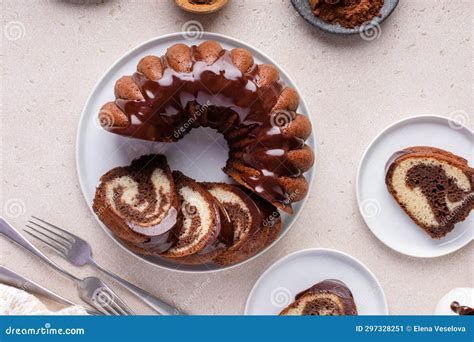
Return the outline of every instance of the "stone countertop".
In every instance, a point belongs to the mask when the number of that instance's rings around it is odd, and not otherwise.
[[[146,0],[138,1],[11,1],[2,1],[2,39],[1,202],[1,213],[20,228],[29,215],[39,215],[73,231],[90,242],[97,260],[138,285],[197,314],[241,314],[249,291],[263,271],[281,257],[298,250],[313,247],[334,248],[356,257],[375,273],[386,293],[391,314],[431,314],[440,298],[453,287],[473,287],[472,263],[474,250],[472,244],[450,255],[433,259],[418,259],[398,254],[382,244],[365,225],[358,211],[355,195],[355,176],[360,159],[369,142],[385,127],[397,120],[418,114],[452,115],[456,111],[473,111],[473,81],[472,2],[459,0],[421,0],[401,1],[394,13],[381,27],[380,37],[368,42],[359,36],[343,37],[325,33],[309,25],[298,15],[287,0],[267,1],[233,0],[219,13],[202,16],[182,12],[170,1]],[[75,137],[81,110],[95,83],[112,63],[129,49],[150,38],[178,31],[190,20],[198,20],[204,29],[238,38],[260,49],[277,61],[297,83],[313,114],[317,127],[318,154],[316,176],[307,204],[296,224],[284,239],[262,256],[236,269],[212,274],[184,274],[164,270],[145,264],[119,248],[99,227],[82,197],[75,169]],[[71,283],[3,239],[0,239],[0,263],[71,299],[77,300],[75,289]],[[85,276],[97,273],[89,267],[75,268],[53,256],[55,260],[78,275]],[[124,293],[141,314],[150,312]],[[471,116],[468,124],[472,130],[474,123]]]

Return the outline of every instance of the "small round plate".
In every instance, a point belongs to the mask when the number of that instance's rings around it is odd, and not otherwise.
[[[309,4],[309,0],[291,0],[292,4],[299,14],[308,22],[312,25],[327,32],[338,34],[357,34],[377,28],[385,19],[389,17],[396,7],[397,7],[399,0],[385,0],[380,12],[382,16],[376,17],[369,22],[361,26],[353,28],[345,28],[338,24],[332,24],[322,20],[313,14]]]
[[[456,301],[462,306],[474,307],[474,288],[455,288],[442,297],[436,306],[434,314],[437,315],[458,315],[451,308],[452,302]]]
[[[251,291],[247,300],[245,310],[245,315],[277,315],[293,301],[296,294],[307,289],[318,282],[328,279],[336,279],[344,282],[352,292],[359,315],[388,315],[388,307],[384,291],[376,278],[371,271],[358,260],[342,252],[330,249],[318,249],[302,250],[288,255],[277,261],[264,272],[257,281]]]
[[[192,35],[188,32],[179,32],[152,39],[134,48],[122,56],[99,80],[89,97],[81,115],[76,142],[76,166],[81,189],[88,205],[91,209],[96,187],[102,174],[115,167],[127,165],[135,158],[150,153],[160,153],[166,155],[171,169],[181,171],[199,181],[230,182],[230,178],[220,169],[225,165],[228,154],[228,147],[223,137],[211,129],[201,128],[193,130],[177,143],[159,143],[130,138],[107,132],[101,128],[96,115],[103,104],[114,99],[114,84],[121,76],[133,74],[139,60],[146,55],[163,55],[168,47],[177,43],[197,45],[206,40],[216,40],[225,48],[243,47],[249,50],[253,55],[255,62],[260,64],[267,63],[275,65],[279,71],[281,79],[300,94],[300,106],[297,111],[312,120],[309,109],[295,84],[281,68],[271,59],[258,50],[236,39],[213,33],[196,32]],[[174,263],[163,258],[139,255],[125,248],[97,218],[100,226],[122,247],[134,255],[151,264],[172,270],[187,272],[206,272],[228,269],[249,261],[259,256],[280,240],[289,230],[299,216],[306,201],[306,199],[295,204],[293,216],[282,214],[282,230],[277,240],[253,257],[239,264],[223,267],[214,264],[198,265],[186,265]],[[316,154],[315,135],[313,122],[313,134],[306,142]],[[315,167],[304,174],[311,186]]]
[[[439,240],[431,238],[419,227],[404,212],[388,191],[385,182],[385,167],[390,157],[396,152],[411,146],[432,146],[452,152],[468,160],[471,166],[474,161],[474,156],[472,152],[474,147],[473,132],[459,123],[441,116],[423,115],[408,118],[395,123],[388,127],[373,140],[363,155],[358,171],[356,188],[359,209],[367,225],[377,238],[389,247],[401,253],[416,257],[435,257],[445,255],[461,248],[470,242],[473,238],[474,215],[469,216],[465,221],[456,224],[455,229]]]

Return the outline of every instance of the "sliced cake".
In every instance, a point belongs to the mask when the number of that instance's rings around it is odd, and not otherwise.
[[[227,265],[234,264],[249,258],[257,253],[276,239],[281,228],[281,219],[278,211],[274,206],[240,186],[222,183],[202,183],[205,187],[223,206],[230,220],[232,228],[232,245],[214,259],[214,262],[223,265]]]
[[[131,250],[140,254],[163,257],[178,263],[195,264],[216,263],[222,265],[229,265],[241,262],[251,257],[273,242],[277,237],[281,228],[281,219],[277,208],[265,200],[241,186],[222,183],[199,183],[178,171],[171,172],[163,155],[147,155],[133,161],[130,166],[114,168],[102,176],[93,203],[93,209],[104,224]]]
[[[178,206],[178,200],[173,179],[165,157],[161,155],[147,155],[135,160],[128,166],[114,168],[102,176],[93,201],[93,210],[102,222],[118,237],[128,244],[132,244],[141,249],[148,250],[154,253],[160,253],[169,249],[177,240],[174,230],[177,222]]]
[[[295,297],[295,301],[282,311],[279,315],[312,315],[327,316],[350,315],[357,315],[357,310],[352,293],[344,283],[338,280],[329,279],[318,283],[306,290],[300,293]]]
[[[433,238],[441,238],[453,230],[456,223],[464,221],[474,207],[474,169],[469,167],[466,160],[447,151],[431,147],[417,146],[408,148],[395,154],[389,161],[387,165],[386,182],[389,191],[401,207],[413,220],[420,227]]]
[[[221,225],[221,220],[220,205],[214,197],[200,184],[178,171],[173,171],[173,177],[176,187],[179,200],[180,212],[179,224],[180,228],[177,243],[165,253],[162,255],[168,258],[172,258],[176,262],[192,264],[205,263],[211,260],[224,251],[231,242],[230,233],[223,227],[228,229],[228,225]]]

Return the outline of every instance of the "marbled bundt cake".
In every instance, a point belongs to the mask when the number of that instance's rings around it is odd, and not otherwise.
[[[138,63],[137,70],[132,76],[124,76],[117,81],[115,87],[116,100],[105,104],[100,110],[99,117],[102,126],[110,132],[142,139],[164,142],[171,142],[179,140],[194,127],[210,127],[222,133],[228,142],[230,152],[224,171],[237,182],[264,198],[277,207],[292,213],[292,203],[304,198],[308,190],[308,184],[303,173],[312,167],[314,160],[313,150],[304,143],[311,133],[311,123],[305,116],[295,113],[300,102],[296,91],[284,85],[276,68],[269,64],[255,65],[251,52],[240,47],[227,51],[214,41],[205,41],[199,45],[190,47],[181,43],[169,47],[164,57],[146,56]]]
[[[413,220],[420,227],[433,238],[441,238],[453,230],[456,223],[463,221],[474,207],[474,169],[469,167],[466,160],[449,152],[432,147],[417,146],[408,148],[394,154],[387,164],[386,183],[389,191],[401,207]]]
[[[135,246],[139,251],[144,250],[159,254],[170,249],[177,242],[176,226],[178,215],[178,198],[172,176],[165,157],[160,155],[147,155],[133,161],[130,166],[114,168],[102,176],[93,201],[93,210],[99,218],[115,235],[128,244]]]
[[[280,232],[281,220],[277,208],[241,186],[219,183],[199,183],[177,171],[171,172],[163,155],[147,155],[133,161],[130,166],[115,168],[105,174],[96,190],[93,208],[96,214],[113,233],[130,249],[140,254],[160,256],[178,263],[193,264],[201,264],[213,262],[222,265],[230,265],[246,260],[260,251],[274,241]]]
[[[352,293],[349,289],[343,282],[338,280],[329,279],[318,283],[295,296],[295,301],[282,311],[279,315],[322,315],[326,316],[347,315],[357,315],[357,310]]]

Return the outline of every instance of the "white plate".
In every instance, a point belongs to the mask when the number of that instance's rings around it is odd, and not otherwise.
[[[114,99],[114,82],[123,75],[132,74],[136,69],[136,65],[141,58],[149,54],[163,55],[168,47],[176,43],[197,44],[210,39],[220,42],[224,48],[244,47],[252,52],[256,63],[270,63],[276,66],[280,72],[281,79],[300,94],[300,106],[297,111],[312,120],[308,108],[295,84],[275,62],[256,49],[238,40],[218,34],[208,33],[202,33],[190,41],[190,35],[182,33],[175,33],[147,41],[128,52],[117,61],[104,75],[98,82],[89,97],[82,113],[79,125],[76,148],[76,164],[79,180],[83,194],[90,208],[100,176],[109,170],[117,166],[127,165],[135,158],[148,153],[161,153],[165,154],[172,169],[180,170],[199,181],[219,181],[230,182],[230,178],[221,171],[227,158],[227,148],[224,138],[211,130],[202,128],[195,129],[178,143],[170,144],[157,143],[124,137],[109,133],[102,129],[97,119],[97,113],[103,104]],[[216,265],[181,265],[156,257],[142,256],[134,253],[125,248],[109,231],[101,222],[97,220],[101,226],[114,240],[131,253],[142,259],[155,265],[174,270],[194,272],[203,272],[227,269],[231,267],[220,267]],[[299,215],[305,203],[305,200],[294,204],[294,216],[282,215],[283,222],[282,231],[278,239],[271,245],[252,258],[241,263],[249,261],[266,251],[287,233]],[[306,142],[316,153],[314,133]],[[314,167],[305,175],[311,186],[313,177]],[[313,122],[313,133],[315,126]]]
[[[474,307],[474,288],[455,288],[442,297],[436,306],[434,314],[437,315],[458,315],[453,311],[451,309],[451,302],[456,301],[463,306]]]
[[[456,122],[440,116],[423,115],[408,118],[395,123],[388,127],[374,139],[365,152],[359,167],[356,186],[359,209],[367,225],[378,239],[391,248],[401,253],[416,257],[433,257],[445,255],[461,248],[470,242],[473,238],[474,218],[472,214],[463,222],[456,224],[455,228],[442,239],[432,239],[409,218],[389,193],[385,184],[385,166],[392,154],[409,146],[431,146],[443,149],[459,155],[468,160],[470,165],[473,165],[474,157],[473,153],[474,147],[473,134],[470,130]]]
[[[276,262],[260,276],[250,293],[245,308],[245,315],[277,315],[294,300],[295,295],[317,283],[326,279],[335,279],[343,281],[352,292],[359,315],[388,315],[388,307],[384,292],[374,274],[360,262],[347,254],[339,251],[328,249],[307,249],[287,255]]]

